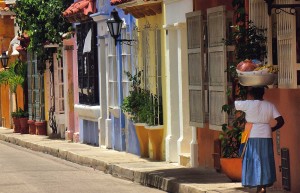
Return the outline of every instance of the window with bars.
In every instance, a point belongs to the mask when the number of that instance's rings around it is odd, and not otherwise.
[[[98,57],[96,41],[97,43],[96,36],[97,33],[96,28],[96,23],[92,21],[80,24],[76,27],[77,39],[78,49],[77,54],[78,52],[78,74],[79,90],[78,88],[79,94],[79,103],[89,105],[99,105],[99,91],[98,64],[97,55]]]
[[[57,58],[57,54],[55,54],[53,55],[54,63],[54,77],[55,93],[54,91],[55,99],[55,109],[56,113],[61,114],[63,114],[65,110],[64,107],[64,79],[63,72],[64,74],[63,67],[63,63],[62,58]]]
[[[279,88],[300,88],[300,47],[299,49],[300,41],[299,39],[300,35],[300,8],[296,9],[296,14],[292,15],[282,12],[278,14],[272,13],[271,18],[267,13],[267,5],[263,1],[257,0],[249,1],[249,5],[250,11],[249,18],[253,21],[256,26],[267,29],[268,45],[268,64],[278,65],[279,70],[278,75],[278,84]],[[297,3],[293,0],[276,0],[276,4],[282,4]]]
[[[137,60],[136,54],[135,54],[137,51],[137,44],[132,45],[134,46],[125,45],[127,44],[122,44],[122,69],[123,73],[122,78],[123,98],[127,97],[129,94],[130,87],[131,81],[128,80],[128,76],[124,73],[127,72],[131,73],[129,74],[133,74],[135,73],[135,69],[137,65],[135,63]],[[129,32],[127,32],[126,28],[122,28],[121,35],[121,39],[132,39]]]
[[[108,64],[108,76],[109,92],[109,106],[110,108],[114,108],[118,107],[118,95],[119,97],[118,88],[118,71],[117,60],[116,51],[115,40],[111,37],[110,37],[106,40],[108,40],[107,54]]]
[[[28,63],[27,67],[28,73],[27,71],[28,85],[28,103],[29,119],[39,121],[45,120],[45,114],[44,110],[45,106],[44,95],[44,74],[39,73],[38,66],[40,61],[38,60],[36,55],[31,53],[28,53],[27,58],[28,56]]]
[[[154,125],[163,124],[162,109],[162,86],[161,63],[161,30],[156,27],[152,27],[148,24],[146,24],[144,30],[143,28],[141,32],[142,38],[142,61],[143,79],[143,83],[144,89],[150,91],[150,98],[153,108],[152,107],[153,113],[153,120],[150,120],[150,123]]]

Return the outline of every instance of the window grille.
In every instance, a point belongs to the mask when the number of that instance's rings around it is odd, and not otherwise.
[[[63,69],[63,65],[62,58],[57,58],[57,53],[53,54],[54,64],[54,76],[55,90],[54,95],[55,93],[55,112],[59,114],[63,114],[65,109],[64,108],[64,88]]]
[[[118,68],[117,64],[116,51],[115,40],[111,37],[109,37],[108,40],[107,54],[108,56],[108,73],[109,91],[109,97],[110,95],[109,102],[109,107],[118,107],[118,95],[119,97],[118,88],[118,76],[117,78]]]
[[[31,60],[31,54],[28,53],[27,56],[28,60],[27,71],[28,90],[28,108],[29,118],[30,120],[34,120],[33,103],[34,105],[33,90],[34,86],[33,77],[34,71],[34,67]]]
[[[42,65],[35,54],[29,53],[28,54],[28,75],[27,73],[28,81],[28,95],[29,99],[28,101],[29,119],[39,121],[45,120],[45,115],[44,110],[45,106],[44,97],[44,75],[38,71],[38,65]]]
[[[79,98],[79,104],[95,105],[99,105],[99,93],[98,66],[98,62],[97,57],[98,57],[96,41],[96,23],[90,20],[89,22],[78,25],[76,31],[77,29],[78,59],[78,64]],[[88,51],[84,53],[84,48],[85,46],[89,47]],[[87,37],[90,31],[91,35],[90,39]]]
[[[127,75],[126,76],[125,72],[130,72],[130,74],[134,74],[135,72],[134,70],[137,66],[136,61],[137,63],[137,55],[134,53],[137,53],[137,48],[138,44],[135,44],[131,46],[126,44],[122,44],[122,71],[123,94],[123,98],[127,97],[129,94],[130,87],[131,81],[129,81]],[[129,28],[122,28],[121,34],[121,38],[124,39],[134,39],[129,35],[131,34],[126,30]],[[136,33],[136,29],[131,32],[133,35],[131,36],[135,36],[134,33]]]
[[[277,14],[277,40],[278,62],[279,67],[278,78],[278,83],[279,87],[297,88],[297,71],[296,66],[297,68],[296,61],[296,17],[293,15],[282,13]],[[290,0],[277,0],[275,3],[286,4],[290,3]]]
[[[156,26],[152,27],[148,22],[141,31],[142,39],[142,55],[143,61],[142,59],[143,81],[143,85],[146,90],[150,91],[150,98],[155,108],[153,108],[154,114],[158,117],[154,117],[153,123],[158,124],[163,124],[162,109],[162,91],[161,58],[161,30]]]

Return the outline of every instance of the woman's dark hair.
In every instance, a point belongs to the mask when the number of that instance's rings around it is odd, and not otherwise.
[[[252,87],[249,92],[249,94],[253,96],[254,99],[259,100],[263,99],[263,97],[265,90],[264,92],[265,88],[263,87]]]

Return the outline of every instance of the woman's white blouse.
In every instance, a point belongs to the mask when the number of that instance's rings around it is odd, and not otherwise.
[[[277,109],[276,108],[273,104],[267,101],[263,100],[247,100],[243,101],[235,101],[235,106],[236,110],[240,110],[246,113],[246,121],[254,124],[253,125],[249,138],[272,138],[272,132],[269,123],[271,120],[281,116]]]

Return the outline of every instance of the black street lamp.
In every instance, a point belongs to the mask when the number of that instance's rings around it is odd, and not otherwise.
[[[118,39],[121,33],[122,26],[123,24],[123,20],[119,17],[118,13],[114,8],[111,13],[110,19],[107,20],[107,24],[110,34],[115,40],[115,45],[117,45],[117,42],[124,43],[128,45],[130,45],[136,40],[122,39]]]
[[[3,51],[1,56],[0,57],[1,63],[4,69],[6,69],[8,64],[9,56],[5,53],[7,52]]]

